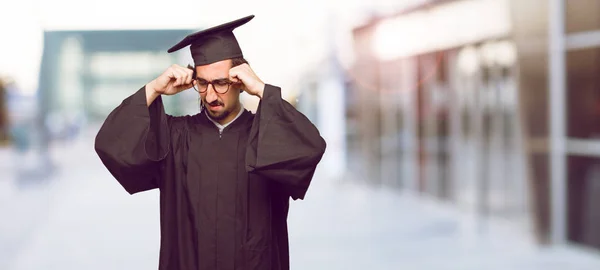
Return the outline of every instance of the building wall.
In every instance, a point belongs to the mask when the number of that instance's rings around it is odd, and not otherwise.
[[[597,210],[600,194],[600,78],[600,2],[593,0],[564,0],[565,52],[550,52],[549,34],[551,22],[562,18],[550,17],[549,0],[511,0],[507,17],[511,25],[510,33],[504,36],[487,37],[451,47],[382,59],[373,48],[373,41],[384,18],[366,25],[354,31],[356,58],[351,78],[360,100],[358,108],[347,108],[357,114],[357,146],[364,162],[358,162],[372,184],[396,187],[441,199],[480,216],[502,217],[530,231],[538,243],[550,243],[552,236],[561,235],[564,227],[570,243],[582,244],[600,248],[600,218]],[[550,136],[551,123],[562,125],[555,112],[561,108],[550,107],[551,89],[564,97],[565,116],[565,134],[558,134],[558,142],[565,142],[566,152],[557,152],[556,138]],[[550,86],[550,55],[566,58],[565,66],[566,86]],[[413,36],[395,36],[394,47],[402,48],[413,39],[426,38],[426,34],[416,31]],[[555,170],[563,161],[566,166],[566,175],[557,175]],[[558,164],[550,165],[550,153],[559,153]],[[565,184],[565,190],[552,190],[557,181]],[[427,6],[427,10],[436,6],[460,1],[447,1]],[[391,18],[410,17],[417,9]],[[566,210],[566,217],[560,216],[563,203]],[[490,23],[481,17],[480,24]],[[562,194],[566,194],[566,200],[562,202]]]
[[[513,30],[513,36],[517,49],[517,60],[519,68],[519,76],[518,81],[519,91],[520,116],[523,121],[522,131],[525,142],[528,182],[530,193],[530,203],[533,215],[534,228],[539,241],[548,243],[550,235],[550,221],[551,217],[550,200],[549,150],[549,115],[548,106],[549,102],[548,71],[548,1],[543,0],[521,1],[514,0],[511,6],[511,18],[515,26]]]
[[[359,163],[372,184],[383,185],[432,197],[445,201],[478,217],[499,217],[512,221],[515,225],[529,230],[532,208],[530,204],[528,191],[533,181],[527,182],[528,151],[523,151],[526,139],[520,105],[521,70],[521,58],[517,56],[518,47],[511,34],[490,27],[493,34],[466,38],[469,42],[415,54],[381,58],[373,48],[378,27],[385,18],[354,30],[356,58],[351,74],[352,81],[361,102],[357,108],[347,108],[357,113],[359,139],[357,145],[363,161]],[[427,29],[428,32],[415,32],[415,36],[394,35],[399,49],[412,39],[427,39],[426,35],[436,35],[441,29]],[[393,17],[411,16],[411,12]],[[439,5],[462,1],[445,1]],[[465,1],[467,8],[472,1]],[[507,17],[500,20],[513,21]],[[531,72],[540,72],[536,68]]]
[[[364,27],[354,30],[355,50],[357,54],[355,57],[355,64],[350,72],[352,80],[353,86],[357,90],[355,94],[357,99],[356,107],[350,109],[356,111],[355,115],[356,119],[358,133],[357,142],[350,142],[357,147],[353,152],[359,153],[360,160],[349,162],[359,164],[356,168],[359,175],[358,179],[369,179],[369,182],[377,185],[381,183],[381,177],[379,166],[381,162],[380,135],[381,126],[380,115],[380,98],[378,89],[380,88],[379,75],[379,68],[377,60],[371,52],[371,42],[374,32],[374,27]]]
[[[600,152],[598,147],[600,128],[600,77],[600,12],[600,1],[588,0],[567,0],[565,4],[565,28],[567,49],[565,53],[566,61],[566,110],[567,154],[566,158],[567,166],[567,203],[568,239],[575,243],[591,246],[600,249],[600,219],[598,213],[600,193]]]
[[[8,106],[8,101],[7,103],[8,94],[4,85],[4,81],[0,80],[0,146],[7,144],[9,139],[9,124],[8,119],[9,121],[8,113],[9,115]]]

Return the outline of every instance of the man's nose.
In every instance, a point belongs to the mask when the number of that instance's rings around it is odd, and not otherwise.
[[[216,100],[217,100],[217,93],[216,93],[212,84],[209,84],[207,87],[206,98],[206,102],[210,104]]]

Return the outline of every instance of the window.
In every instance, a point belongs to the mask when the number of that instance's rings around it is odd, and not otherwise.
[[[565,3],[566,14],[565,15],[566,24],[565,29],[567,33],[572,33],[584,31],[600,30],[600,12],[598,12],[600,9],[600,1],[596,0],[563,0]]]
[[[579,138],[600,138],[600,75],[600,48],[588,49],[567,52],[567,98],[568,136]]]

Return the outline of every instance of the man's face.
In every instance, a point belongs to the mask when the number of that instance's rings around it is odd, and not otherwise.
[[[200,93],[201,99],[209,115],[216,121],[222,124],[233,120],[241,108],[241,105],[239,101],[239,85],[231,85],[226,93],[222,94],[216,92],[213,85],[209,84],[207,89],[204,93]],[[225,60],[206,65],[196,67],[197,78],[205,81],[212,82],[218,80],[229,80],[229,71],[231,68],[231,60]]]

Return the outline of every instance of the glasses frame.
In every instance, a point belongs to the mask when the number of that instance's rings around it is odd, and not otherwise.
[[[201,79],[196,77],[196,72],[195,68],[191,65],[189,65],[186,67],[194,71],[192,77],[195,82],[196,80],[196,85],[191,86],[196,92],[201,93],[206,93],[208,90],[208,86],[212,85],[214,91],[219,94],[226,94],[234,83],[234,82],[227,80],[227,89],[223,92],[218,91],[216,87],[215,86],[215,81],[219,80],[207,81],[207,85],[204,91],[200,91],[197,87],[198,84]]]
[[[192,79],[196,81],[196,85],[193,85],[193,88],[196,92],[201,93],[206,93],[208,90],[208,88],[211,84],[212,86],[214,91],[219,94],[226,94],[234,83],[230,81],[227,81],[227,88],[226,90],[221,92],[222,91],[217,90],[217,87],[215,87],[215,82],[217,81],[221,81],[222,79],[210,81],[207,81],[207,85],[205,89],[202,91],[199,90],[197,86],[199,82],[199,80],[201,80],[205,81],[205,80],[198,78],[196,78]]]

